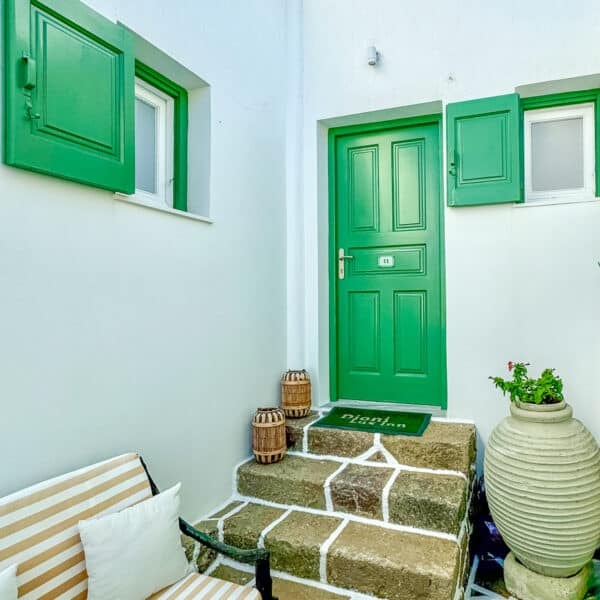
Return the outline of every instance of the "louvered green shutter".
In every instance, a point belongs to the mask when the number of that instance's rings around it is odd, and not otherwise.
[[[135,188],[134,161],[134,58],[132,41],[128,32],[76,0],[5,0],[5,87],[5,122],[4,157],[7,164],[124,193],[133,193]]]
[[[522,151],[521,114],[518,93],[500,96],[448,104],[446,108],[448,188],[448,205],[453,206],[468,206],[489,204],[523,202],[522,167]]]

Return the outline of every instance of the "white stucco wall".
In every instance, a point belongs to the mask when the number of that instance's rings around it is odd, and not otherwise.
[[[249,422],[255,407],[278,402],[278,378],[285,365],[285,94],[285,4],[279,0],[188,2],[94,0],[89,3],[113,20],[120,20],[211,84],[211,225],[116,201],[110,193],[0,165],[0,458],[0,496],[24,485],[122,452],[141,451],[161,488],[182,480],[185,515],[193,519],[230,495],[233,465],[249,454]]]
[[[437,111],[447,102],[513,92],[518,86],[582,76],[600,88],[600,55],[597,51],[600,15],[593,1],[561,2],[418,2],[338,0],[240,0],[184,2],[137,1],[88,0],[98,11],[121,21],[211,84],[210,200],[212,225],[118,202],[109,193],[0,165],[0,388],[2,397],[0,425],[0,495],[54,474],[131,449],[142,452],[161,487],[184,481],[184,513],[191,519],[229,495],[233,465],[249,452],[249,419],[255,406],[276,403],[278,374],[285,366],[310,368],[316,402],[328,402],[327,126]],[[504,206],[445,210],[449,416],[474,418],[484,439],[508,408],[486,377],[501,372],[509,359],[556,367],[565,380],[567,396],[579,417],[600,437],[600,267],[600,203],[527,208]],[[376,45],[383,55],[378,68],[366,66],[366,47]]]
[[[559,2],[510,0],[498,3],[459,0],[455,2],[430,1],[418,2],[339,0],[304,0],[303,45],[303,148],[304,222],[294,243],[304,244],[306,300],[303,334],[306,362],[313,372],[318,400],[328,402],[327,177],[326,125],[390,118],[402,114],[397,108],[424,103],[456,101],[514,92],[518,86],[600,73],[600,54],[596,51],[600,29],[600,13],[594,0]],[[537,369],[553,365],[564,378],[567,397],[577,414],[600,439],[600,272],[600,202],[529,208],[509,206],[445,209],[448,379],[448,415],[475,419],[484,441],[496,422],[507,413],[507,404],[486,378],[503,372],[508,359],[530,361]],[[366,49],[375,44],[383,56],[377,68],[367,66]],[[590,87],[600,87],[600,76],[583,82]],[[379,117],[363,113],[389,110]],[[431,106],[411,111],[428,113]]]

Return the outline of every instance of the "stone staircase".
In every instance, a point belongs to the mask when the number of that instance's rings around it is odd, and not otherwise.
[[[237,468],[236,493],[229,505],[199,524],[204,530],[217,535],[225,542],[244,548],[263,546],[270,550],[275,579],[275,591],[282,600],[310,599],[315,600],[386,598],[390,600],[461,600],[469,563],[468,546],[470,529],[468,515],[475,465],[475,426],[434,419],[422,437],[393,436],[311,427],[320,414],[312,413],[304,419],[288,420],[288,455],[280,463],[264,466],[249,460]],[[190,555],[216,576],[252,585],[252,575],[247,567],[210,556],[199,554],[199,548],[189,547]]]

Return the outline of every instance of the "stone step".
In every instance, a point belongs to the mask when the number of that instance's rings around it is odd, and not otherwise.
[[[322,416],[314,410],[307,417],[300,419],[287,419],[286,425],[289,450],[304,451],[315,454],[348,457],[357,457],[371,452],[376,458],[382,447],[399,463],[408,466],[461,471],[470,478],[474,472],[476,451],[476,430],[474,424],[453,422],[442,420],[432,420],[422,436],[382,435],[356,431],[319,428],[311,425]]]
[[[335,460],[297,455],[288,455],[281,462],[269,465],[260,465],[252,460],[239,467],[237,477],[238,492],[243,496],[256,498],[280,504],[346,513],[416,528],[443,532],[458,535],[465,516],[468,496],[468,481],[461,473],[447,474],[423,471],[406,470],[379,462],[343,463]]]
[[[453,600],[464,576],[467,537],[463,536],[460,542],[445,534],[424,535],[403,529],[397,526],[380,524],[355,517],[351,519],[330,515],[318,510],[309,511],[249,503],[236,506],[233,513],[220,517],[217,523],[224,541],[242,548],[252,548],[263,544],[271,553],[272,569],[300,578],[339,589],[358,592],[370,596],[392,600]],[[209,529],[216,525],[209,523],[199,524]]]
[[[299,581],[294,581],[283,577],[273,576],[273,595],[280,600],[352,600],[348,594],[334,592],[327,589],[322,589],[312,582],[307,580]],[[253,580],[253,572],[243,568],[241,565],[234,566],[226,565],[220,565],[210,574],[214,577],[242,585],[247,585]]]

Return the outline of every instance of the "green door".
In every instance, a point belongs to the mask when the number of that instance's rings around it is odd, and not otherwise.
[[[335,282],[333,286],[335,307],[332,322],[334,399],[348,399],[445,406],[445,339],[442,270],[442,224],[441,220],[439,122],[344,134],[333,133],[332,149],[335,168],[333,220],[335,224],[331,275]]]

